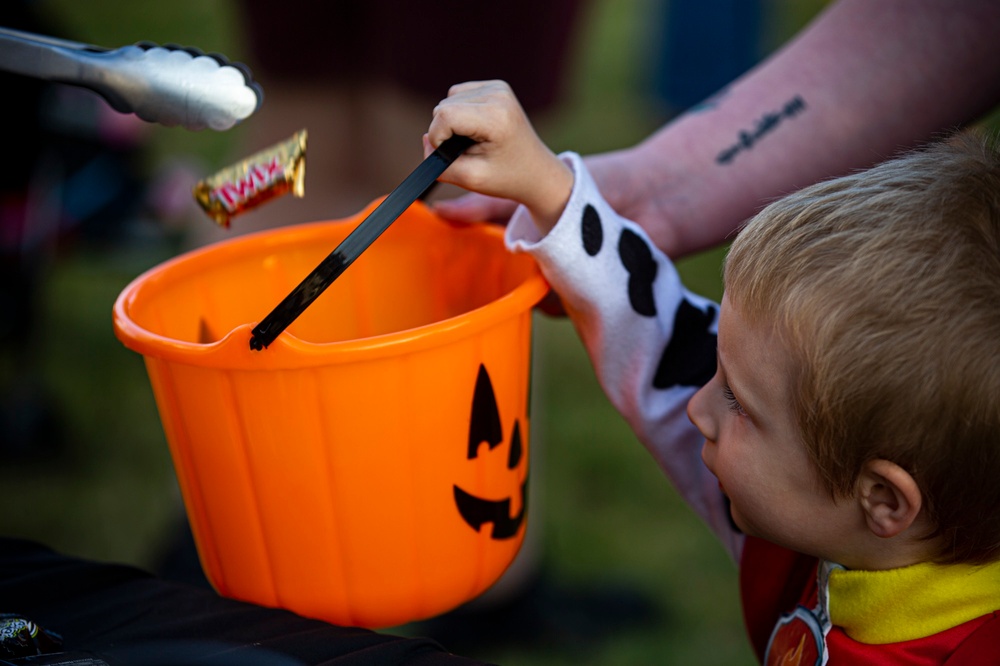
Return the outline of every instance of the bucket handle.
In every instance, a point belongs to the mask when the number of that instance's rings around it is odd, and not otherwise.
[[[396,219],[431,187],[452,162],[475,142],[469,137],[454,135],[443,143],[430,155],[398,186],[295,288],[252,330],[249,346],[252,350],[259,351],[269,346],[280,333],[288,326],[388,228]]]

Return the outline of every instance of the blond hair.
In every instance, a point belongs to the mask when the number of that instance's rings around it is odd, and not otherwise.
[[[804,441],[830,492],[842,496],[853,490],[864,462],[881,457],[901,465],[918,481],[934,531],[926,537],[942,540],[938,561],[979,563],[1000,559],[1000,158],[994,140],[966,131],[863,171],[806,188],[768,206],[736,237],[725,266],[726,293],[749,324],[772,324],[790,350],[794,366],[792,406]]]

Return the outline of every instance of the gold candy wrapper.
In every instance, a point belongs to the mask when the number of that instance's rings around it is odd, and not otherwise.
[[[289,192],[299,198],[304,196],[305,159],[307,132],[303,128],[289,139],[257,153],[237,164],[233,165],[198,183],[193,190],[194,197],[210,217],[223,227],[228,228],[232,217]]]

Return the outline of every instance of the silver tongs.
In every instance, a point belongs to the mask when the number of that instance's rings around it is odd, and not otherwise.
[[[220,54],[205,54],[196,49],[142,42],[114,50],[0,27],[0,70],[45,80],[84,87],[102,95],[116,111],[134,114],[146,121],[171,126],[179,125],[191,130],[211,129],[227,130],[259,109],[264,94],[245,65],[231,62]]]

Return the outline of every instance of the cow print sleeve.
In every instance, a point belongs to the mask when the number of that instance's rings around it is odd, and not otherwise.
[[[685,290],[671,261],[650,240],[640,226],[621,217],[604,201],[579,156],[570,152],[561,156],[574,171],[575,181],[571,197],[557,225],[542,238],[525,208],[520,208],[507,227],[507,243],[512,250],[528,252],[537,259],[548,281],[560,296],[588,352],[605,393],[673,481],[679,492],[720,537],[733,557],[738,557],[743,538],[733,531],[718,483],[704,466],[700,454],[703,439],[686,416],[687,401],[715,372],[718,305]]]

